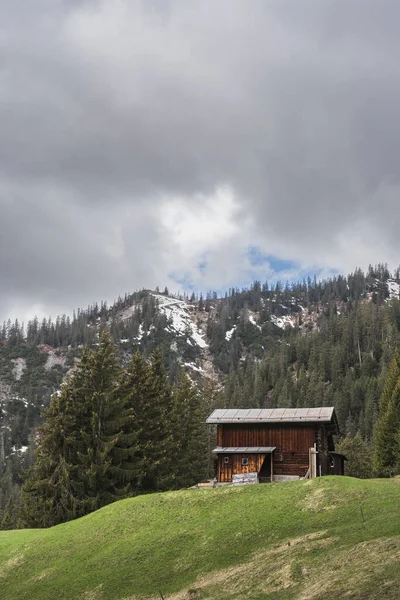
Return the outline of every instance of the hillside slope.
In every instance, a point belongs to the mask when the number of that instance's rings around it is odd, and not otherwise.
[[[285,599],[322,600],[348,597],[354,600],[397,599],[400,586],[399,560],[400,556],[400,479],[359,481],[351,478],[329,477],[305,482],[174,492],[144,496],[118,502],[79,520],[45,530],[23,530],[0,533],[0,583],[2,600],[25,598],[32,600],[60,599],[117,600],[160,598],[160,589],[167,600],[204,599]]]

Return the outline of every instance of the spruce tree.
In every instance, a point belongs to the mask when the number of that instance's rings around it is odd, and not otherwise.
[[[358,432],[354,438],[349,435],[341,440],[337,447],[337,451],[345,455],[347,459],[345,466],[345,474],[352,477],[362,478],[363,479],[371,477],[372,467],[372,462],[371,449],[369,444],[362,439]]]
[[[119,389],[119,393],[124,399],[126,405],[133,411],[133,423],[128,427],[128,432],[132,432],[131,446],[132,450],[132,473],[131,486],[133,491],[138,491],[143,488],[142,484],[145,470],[145,464],[147,453],[143,451],[143,441],[145,437],[146,424],[147,388],[150,367],[146,363],[142,354],[138,350],[133,356],[130,364],[128,368],[123,374]]]
[[[173,454],[172,467],[174,475],[174,487],[179,488],[188,487],[206,479],[209,475],[208,464],[208,444],[207,427],[204,422],[208,413],[201,395],[185,372],[181,370],[176,384],[173,389],[173,399],[174,403],[173,412],[172,443]]]
[[[54,395],[51,400],[49,409],[45,413],[45,424],[39,430],[36,453],[36,461],[22,490],[25,523],[31,527],[48,527],[83,515],[86,511],[83,493],[83,484],[81,475],[78,469],[76,420],[70,398],[69,388],[65,386],[62,390],[60,395]]]
[[[151,365],[147,382],[148,420],[147,447],[152,446],[150,458],[146,466],[146,476],[143,482],[151,489],[168,489],[173,486],[172,463],[175,458],[172,451],[172,425],[171,420],[173,405],[171,387],[165,369],[163,356],[161,351],[158,347],[151,356]]]
[[[400,440],[400,355],[396,352],[387,371],[385,385],[380,402],[380,413],[376,424],[374,442],[375,447],[374,454],[374,469],[377,475],[385,477],[393,476],[399,472]]]
[[[40,431],[36,453],[36,462],[23,488],[25,518],[28,525],[46,527],[81,516],[129,493],[129,483],[132,477],[132,467],[130,463],[132,433],[128,430],[133,418],[133,411],[125,406],[125,400],[120,393],[120,368],[114,345],[108,333],[103,332],[98,349],[90,351],[86,349],[76,371],[64,385],[60,394],[52,397],[50,407],[45,414],[45,423]]]
[[[167,489],[172,486],[171,463],[171,426],[172,402],[171,387],[165,372],[162,354],[160,350],[156,350],[151,357],[151,364],[147,366],[142,356],[138,351],[133,357],[121,387],[123,395],[134,414],[133,429],[133,484],[139,492]]]
[[[76,388],[77,409],[80,413],[78,423],[83,444],[78,454],[81,471],[84,477],[88,496],[94,509],[126,496],[129,491],[129,484],[133,476],[131,458],[133,451],[131,444],[133,437],[130,426],[133,420],[133,410],[126,406],[126,401],[120,391],[121,370],[115,346],[107,329],[101,335],[98,350],[89,353],[86,374],[81,387]]]

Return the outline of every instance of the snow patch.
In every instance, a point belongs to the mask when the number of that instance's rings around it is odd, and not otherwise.
[[[226,332],[225,337],[226,341],[230,341],[232,337],[232,336],[236,329],[236,325],[234,325],[230,330]]]
[[[201,373],[204,373],[204,369],[201,369],[203,368],[197,366],[195,363],[191,362],[192,363],[184,363],[184,367],[185,366],[193,370],[194,371]]]
[[[26,361],[24,358],[20,357],[21,358],[12,359],[11,361],[14,365],[13,370],[12,368],[12,373],[16,381],[20,380],[23,374],[23,373],[27,366]]]
[[[66,362],[66,357],[61,355],[56,354],[55,351],[51,350],[52,351],[49,351],[47,360],[44,366],[45,370],[49,370],[58,365],[64,367]]]
[[[133,337],[133,341],[138,342],[143,338],[145,332],[142,324],[140,324],[139,327],[137,336]]]
[[[11,451],[13,453],[25,453],[27,451],[28,447],[29,446],[22,446],[18,448],[15,447],[17,446],[12,446]]]
[[[131,306],[126,308],[120,313],[119,312],[118,318],[122,320],[123,321],[128,319],[132,317],[135,313],[137,309],[137,305],[135,304]]]
[[[394,280],[389,279],[387,282],[390,298],[395,298],[399,299],[400,297],[400,283]]]
[[[255,326],[261,331],[261,328],[256,321],[254,315],[251,313],[249,313],[249,322]]]
[[[287,315],[279,317],[275,315],[271,315],[271,322],[275,324],[278,327],[283,329],[289,326],[294,327],[295,325],[293,319],[294,318]]]
[[[188,333],[192,341],[201,348],[205,348],[209,346],[204,339],[201,331],[192,320],[189,313],[192,308],[187,302],[157,294],[152,294],[158,302],[160,312],[166,315],[167,319],[171,322],[171,326],[172,330],[181,335]]]

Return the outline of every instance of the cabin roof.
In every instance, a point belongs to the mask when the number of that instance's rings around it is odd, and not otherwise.
[[[336,415],[333,407],[319,407],[317,408],[298,408],[254,409],[217,409],[208,417],[206,422],[210,424],[231,423],[298,423],[302,422],[307,423],[313,422],[328,423],[334,422],[337,425]]]
[[[224,453],[222,454],[232,453],[236,453],[243,454],[247,453],[252,454],[271,454],[277,447],[216,447],[212,452],[217,454]]]

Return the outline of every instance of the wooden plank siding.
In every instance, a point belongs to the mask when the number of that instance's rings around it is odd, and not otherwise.
[[[276,447],[273,456],[273,475],[297,475],[301,477],[305,476],[309,467],[309,448],[314,446],[317,441],[317,425],[311,424],[297,424],[222,424],[217,426],[217,446],[222,447],[259,447],[265,446]],[[264,460],[265,455],[248,454],[244,455],[230,455],[229,463],[225,464],[223,455],[218,456],[218,481],[231,481],[233,474],[253,472],[259,472]],[[242,457],[249,458],[249,466],[242,466]],[[319,437],[324,447],[326,442],[321,439],[324,435],[320,429]]]
[[[276,452],[291,452],[292,450],[303,453],[308,453],[309,448],[313,446],[316,441],[315,431],[316,427],[312,425],[291,425],[287,426],[283,425],[231,425],[226,424],[217,426],[217,445],[221,447],[245,447],[276,446]]]
[[[218,460],[218,471],[217,480],[223,482],[228,482],[232,481],[232,475],[259,472],[265,459],[266,454],[232,454],[226,455],[229,459],[228,463],[224,462],[225,455],[219,455]],[[242,458],[248,458],[248,465],[242,465]]]

